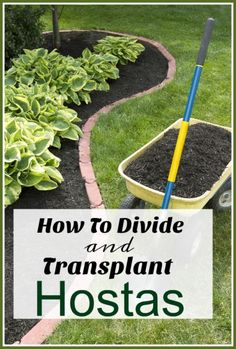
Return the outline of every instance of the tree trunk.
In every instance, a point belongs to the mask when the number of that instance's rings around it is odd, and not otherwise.
[[[52,12],[53,30],[53,47],[57,49],[59,49],[61,45],[60,35],[59,31],[58,16],[58,11],[57,6],[53,5],[52,6]]]

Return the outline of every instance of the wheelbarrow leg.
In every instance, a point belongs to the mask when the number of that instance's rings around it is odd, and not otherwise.
[[[207,203],[206,208],[211,208],[217,211],[224,211],[230,208],[231,206],[231,177],[229,177],[223,184],[216,193],[211,200]]]
[[[145,208],[145,201],[142,200],[138,198],[131,194],[130,194],[126,196],[120,205],[120,209],[141,209]]]

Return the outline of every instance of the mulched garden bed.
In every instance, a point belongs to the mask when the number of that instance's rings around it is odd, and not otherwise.
[[[47,209],[72,209],[89,208],[89,204],[83,180],[80,174],[78,156],[78,146],[77,142],[67,141],[62,144],[61,150],[52,149],[53,153],[61,158],[60,171],[64,177],[64,181],[58,189],[48,192],[44,192],[32,189],[25,189],[17,202],[5,210],[5,268],[6,272],[5,287],[5,305],[6,309],[5,324],[5,339],[6,343],[11,344],[18,340],[31,329],[38,320],[13,320],[13,296],[12,292],[13,288],[13,210],[18,208]],[[78,113],[83,123],[94,113],[104,106],[118,100],[132,95],[157,85],[165,79],[167,74],[168,63],[161,53],[151,46],[142,42],[146,48],[135,64],[129,64],[125,66],[117,66],[120,70],[120,79],[114,81],[110,81],[110,91],[106,92],[95,92],[91,94],[92,104],[79,106],[71,105]],[[70,55],[74,57],[80,56],[81,52],[87,47],[91,49],[93,44],[101,38],[107,35],[105,32],[73,32],[62,33],[62,47],[60,52],[65,55]],[[45,34],[45,48],[51,49],[52,38],[50,34]]]
[[[214,183],[218,180],[225,168],[231,159],[231,133],[224,129],[214,126],[201,123],[190,126],[187,137],[173,193],[174,195],[186,198],[191,198],[199,196],[211,188]],[[141,156],[128,166],[125,173],[134,180],[150,188],[164,192],[178,133],[177,129],[171,129],[164,134],[163,138],[152,146]]]

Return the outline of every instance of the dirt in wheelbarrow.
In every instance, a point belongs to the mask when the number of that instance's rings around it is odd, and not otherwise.
[[[35,209],[68,209],[74,209],[89,208],[89,203],[86,192],[84,181],[79,170],[78,147],[77,142],[64,141],[61,150],[52,150],[62,161],[59,169],[64,178],[63,184],[55,190],[48,192],[44,192],[31,189],[33,188],[25,189],[17,202],[9,207],[5,210],[5,312],[5,343],[10,344],[21,339],[38,321],[33,319],[13,319],[13,213],[14,209],[30,208]],[[92,103],[79,106],[73,105],[69,105],[76,110],[83,123],[93,114],[103,107],[122,98],[129,97],[134,94],[148,89],[162,82],[167,77],[168,61],[161,53],[151,45],[142,43],[145,45],[145,50],[134,64],[128,64],[124,66],[119,65],[120,75],[120,79],[109,81],[110,86],[110,90],[106,92],[97,91],[91,94]],[[98,40],[107,35],[105,32],[95,32],[91,31],[81,32],[74,31],[61,33],[61,46],[60,53],[64,55],[70,55],[74,57],[78,57],[86,47],[91,48]],[[45,37],[45,42],[44,47],[50,50],[52,49],[52,35],[48,33]]]
[[[173,193],[173,195],[186,198],[193,198],[202,195],[205,191],[210,190],[212,186],[219,178],[227,165],[231,159],[231,132],[219,127],[202,123],[198,123],[189,127],[188,133]],[[163,138],[152,146],[141,156],[128,166],[125,173],[134,180],[146,186],[159,191],[164,192],[166,186],[168,174],[178,134],[178,129],[171,129],[164,134]]]

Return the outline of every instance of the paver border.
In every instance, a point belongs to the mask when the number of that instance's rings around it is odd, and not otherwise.
[[[159,84],[153,87],[138,93],[134,94],[129,97],[123,98],[108,105],[102,108],[88,118],[82,129],[84,135],[80,138],[79,145],[79,162],[81,174],[85,182],[85,186],[88,197],[90,204],[90,208],[105,208],[101,193],[99,187],[97,183],[95,174],[93,168],[90,155],[90,142],[91,134],[92,130],[96,123],[101,113],[107,113],[116,106],[123,103],[128,100],[146,95],[160,89],[172,80],[175,74],[176,69],[176,65],[174,57],[172,56],[162,44],[153,40],[142,37],[135,36],[131,36],[147,44],[151,45],[159,51],[166,58],[168,62],[168,66],[167,75],[165,79]],[[122,36],[131,35],[129,34],[109,31],[101,30],[90,30],[96,32],[105,32],[109,34],[114,34]],[[86,32],[87,30],[82,31]]]
[[[102,108],[88,118],[82,129],[84,135],[80,138],[78,147],[79,159],[79,164],[82,177],[85,182],[85,186],[91,208],[105,208],[102,197],[93,168],[90,155],[90,143],[91,133],[101,113],[106,113],[112,110],[116,106],[122,104],[128,100],[143,96],[151,93],[162,88],[174,78],[176,67],[175,59],[162,44],[153,40],[142,37],[129,34],[104,30],[62,30],[59,32],[101,32],[123,36],[131,36],[146,43],[151,45],[159,51],[168,61],[167,77],[159,84],[147,90],[134,94],[129,97],[123,98],[108,105]],[[62,320],[56,319],[42,319],[30,330],[22,337],[20,341],[13,344],[18,345],[38,345],[43,343],[46,339],[56,328],[60,324]],[[52,32],[44,32],[45,35]]]

